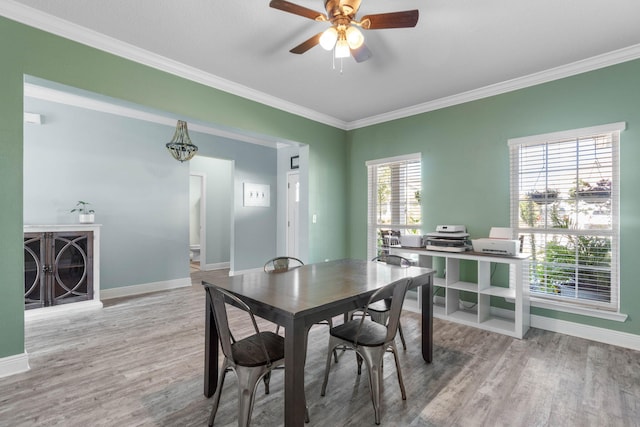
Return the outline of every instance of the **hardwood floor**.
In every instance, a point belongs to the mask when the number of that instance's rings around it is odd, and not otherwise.
[[[204,292],[198,283],[192,287],[117,300],[108,300],[101,311],[71,315],[63,319],[31,321],[26,326],[26,345],[31,367],[29,372],[0,379],[0,426],[205,426],[211,403],[203,395]],[[385,360],[382,406],[382,426],[640,426],[640,352],[535,329],[520,340],[434,319],[434,362],[426,365],[421,359],[419,345],[419,315],[404,311],[403,324],[409,350],[399,352],[407,393],[406,402],[400,399],[394,364],[390,353]],[[358,378],[353,353],[345,353],[331,370],[326,397],[320,397],[328,341],[326,327],[316,325],[309,334],[309,351],[306,369],[306,390],[312,426],[375,426],[366,373]],[[283,417],[283,371],[275,371],[271,381],[271,394],[266,396],[259,387],[252,418],[252,426],[281,426]],[[237,404],[235,376],[231,373],[227,378],[216,421],[217,426],[235,426]],[[194,273],[196,282],[201,273]]]

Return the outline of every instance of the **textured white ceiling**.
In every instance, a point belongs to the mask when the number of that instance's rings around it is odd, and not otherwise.
[[[302,55],[290,54],[289,49],[324,29],[328,24],[313,21],[270,8],[267,0],[69,0],[61,1],[39,0],[5,1],[20,3],[210,74],[236,83],[257,92],[348,124],[443,99],[577,62],[640,44],[640,0],[362,0],[359,15],[414,9],[419,9],[420,17],[416,28],[406,29],[371,30],[364,32],[367,45],[374,54],[370,60],[359,64],[349,57],[334,69],[331,54],[317,46]],[[308,8],[323,11],[323,0],[291,0]]]

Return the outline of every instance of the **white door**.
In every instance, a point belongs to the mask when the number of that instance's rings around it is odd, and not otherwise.
[[[299,208],[300,194],[299,173],[295,172],[296,173],[288,173],[287,180],[287,255],[290,256],[299,257]]]
[[[206,270],[206,174],[193,171],[190,175],[190,216],[189,227],[190,261],[191,267],[202,271]]]

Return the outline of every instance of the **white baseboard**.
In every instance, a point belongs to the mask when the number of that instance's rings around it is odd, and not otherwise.
[[[640,351],[640,335],[638,335],[597,327],[535,315],[530,315],[530,326],[536,328],[590,340]],[[403,306],[405,310],[417,313],[421,313],[418,301],[414,299],[406,299]],[[513,318],[513,311],[492,307],[492,313],[498,314],[503,317],[509,317]]]
[[[100,300],[92,300],[88,301],[84,301],[58,305],[28,310],[24,310],[25,321],[30,321],[66,315],[73,313],[78,313],[97,310],[101,309],[104,306]]]
[[[28,371],[30,368],[28,359],[28,355],[25,351],[24,353],[10,356],[2,358],[0,358],[0,378],[6,377],[12,375],[17,374]]]
[[[184,278],[150,283],[107,289],[101,289],[101,300],[109,299],[143,294],[153,292],[191,286],[191,277]]]
[[[230,262],[223,262],[219,263],[205,264],[205,271],[218,270],[223,269],[230,268]]]
[[[566,321],[535,315],[531,315],[531,326],[537,328],[560,333],[590,340],[640,351],[640,335],[638,335],[597,327]]]

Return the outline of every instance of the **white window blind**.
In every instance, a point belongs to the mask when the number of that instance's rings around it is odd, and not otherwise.
[[[510,140],[511,186],[511,224],[523,244],[523,252],[531,254],[530,287],[532,297],[589,307],[617,311],[619,307],[619,244],[619,135],[625,123],[607,125],[564,132]]]
[[[384,159],[367,162],[368,174],[368,259],[372,258],[389,246],[400,246],[399,236],[405,234],[416,234],[420,232],[422,222],[421,207],[421,159],[419,153],[410,155]]]

